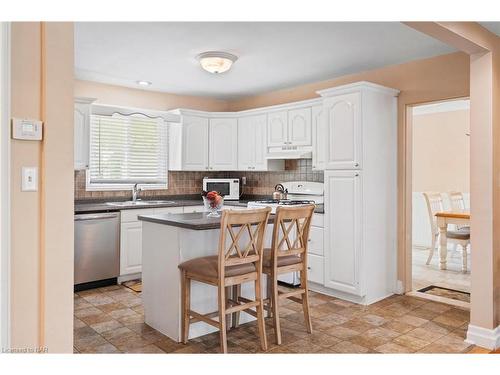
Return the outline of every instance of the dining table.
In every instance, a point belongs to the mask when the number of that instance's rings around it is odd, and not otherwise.
[[[460,226],[470,226],[470,210],[466,209],[461,210],[453,209],[455,210],[442,211],[435,213],[437,220],[437,226],[439,230],[440,238],[439,250],[440,260],[440,270],[447,270],[447,234],[448,224],[454,224]]]

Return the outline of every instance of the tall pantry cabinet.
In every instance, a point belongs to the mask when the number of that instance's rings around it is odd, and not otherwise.
[[[397,179],[397,96],[399,91],[367,82],[359,82],[317,92],[324,98],[321,118],[323,122],[324,155],[319,156],[324,160],[325,204],[325,228],[324,287],[327,293],[368,305],[392,294],[396,291],[396,229]]]

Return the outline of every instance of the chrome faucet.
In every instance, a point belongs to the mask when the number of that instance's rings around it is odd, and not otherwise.
[[[139,186],[138,188],[138,183],[135,183],[132,190],[132,201],[135,202],[136,202],[138,194],[142,189]]]

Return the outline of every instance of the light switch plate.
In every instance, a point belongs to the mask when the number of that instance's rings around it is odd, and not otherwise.
[[[12,118],[12,138],[22,140],[42,140],[42,121],[35,120]]]
[[[22,191],[37,191],[38,189],[38,168],[36,167],[23,167],[22,170]]]

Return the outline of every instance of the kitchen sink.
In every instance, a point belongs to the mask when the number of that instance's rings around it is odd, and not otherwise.
[[[131,206],[143,206],[160,205],[175,204],[175,202],[173,201],[159,200],[139,200],[135,201],[128,201],[112,202],[108,202],[105,204],[112,206],[124,207]]]

